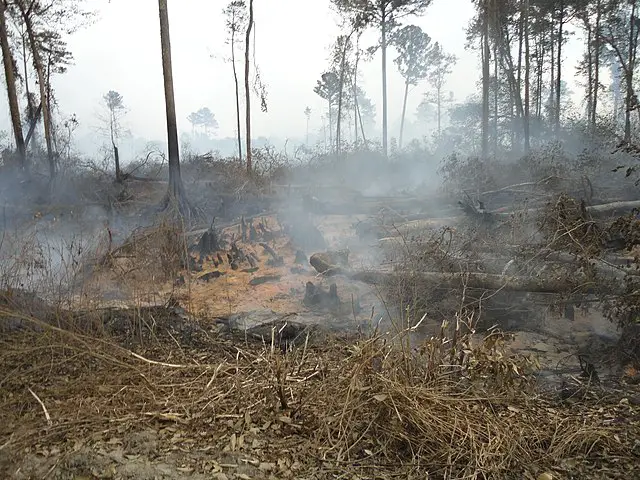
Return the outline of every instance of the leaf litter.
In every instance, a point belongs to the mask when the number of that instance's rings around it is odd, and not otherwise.
[[[304,347],[278,348],[264,341],[218,331],[209,322],[192,319],[188,339],[178,342],[168,329],[175,320],[169,310],[153,312],[154,335],[134,340],[121,334],[86,335],[78,329],[60,328],[24,314],[24,322],[39,327],[4,333],[0,338],[0,468],[3,478],[110,479],[141,478],[248,479],[273,478],[400,478],[469,479],[628,478],[640,459],[640,414],[638,385],[622,385],[608,389],[576,380],[571,401],[535,388],[535,362],[528,357],[508,354],[496,331],[484,342],[474,343],[465,336],[429,339],[408,354],[405,331],[395,336],[375,331],[350,338],[332,335],[306,341]]]

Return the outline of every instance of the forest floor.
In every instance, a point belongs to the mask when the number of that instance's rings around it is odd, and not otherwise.
[[[640,389],[637,370],[615,362],[619,333],[597,310],[577,310],[571,319],[545,312],[536,329],[452,335],[438,323],[426,321],[415,329],[376,320],[392,316],[380,288],[341,276],[321,276],[300,258],[296,242],[273,215],[254,219],[264,226],[258,238],[244,241],[240,223],[227,226],[220,235],[241,250],[243,260],[232,267],[227,248],[201,255],[193,245],[176,242],[171,229],[159,225],[136,232],[118,246],[100,250],[102,260],[82,273],[82,290],[61,307],[16,288],[5,290],[0,299],[0,360],[0,476],[18,479],[279,479],[496,478],[505,479],[633,478],[640,456]],[[352,227],[359,219],[354,215],[317,215],[314,222],[331,250],[351,246],[349,263],[361,269],[373,267],[369,247],[357,241]],[[326,296],[332,282],[337,285],[339,303],[309,305],[305,298],[309,281]],[[590,351],[600,377],[584,378],[577,352]],[[178,269],[170,266],[184,252],[189,260]]]

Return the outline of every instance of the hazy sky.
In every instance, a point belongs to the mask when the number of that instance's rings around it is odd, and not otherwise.
[[[76,60],[67,73],[56,78],[54,86],[63,114],[76,113],[83,133],[97,126],[101,97],[109,90],[120,91],[129,110],[125,121],[135,136],[162,140],[166,135],[157,0],[86,0],[99,14],[95,24],[73,35],[68,42]],[[321,126],[320,114],[326,105],[312,90],[326,66],[330,44],[340,32],[336,14],[332,12],[329,0],[255,0],[256,40],[256,56],[263,80],[267,84],[269,112],[265,115],[259,111],[259,102],[254,100],[253,130],[255,136],[302,137],[306,129],[304,110],[307,105],[312,109],[311,128]],[[235,110],[231,66],[223,60],[229,55],[222,11],[229,0],[169,0],[169,9],[175,89],[179,129],[183,131],[191,130],[186,118],[190,112],[206,105],[213,111],[220,125],[218,136],[234,136]],[[465,30],[473,13],[471,0],[434,0],[424,17],[405,20],[419,25],[447,51],[460,57],[445,88],[453,90],[459,101],[475,91],[479,73],[477,52],[465,50]],[[389,122],[393,126],[401,112],[403,83],[391,60],[396,55],[392,51],[389,60]],[[378,125],[380,121],[380,60],[377,56],[373,61],[362,65],[363,86],[378,108]],[[426,83],[410,92],[408,113],[412,114],[426,89]],[[3,95],[2,102],[4,114],[0,116],[1,128],[9,126],[6,99]],[[363,48],[371,44],[375,39],[373,33],[363,38]],[[566,71],[568,76],[574,74],[572,69]]]

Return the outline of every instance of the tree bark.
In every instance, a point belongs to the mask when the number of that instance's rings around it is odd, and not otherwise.
[[[26,150],[21,121],[14,72],[14,62],[11,50],[9,44],[5,13],[5,4],[3,0],[0,0],[0,44],[2,52],[9,107],[12,126],[17,152],[21,166],[24,170],[28,170],[28,165],[26,155]]]
[[[237,129],[237,133],[238,149],[239,159],[242,163],[242,151],[241,128],[241,117],[239,95],[239,84],[237,72],[236,68],[235,53],[235,26],[233,26],[231,34],[231,43],[232,57],[231,55],[233,73],[235,88],[236,111]]]
[[[245,91],[246,124],[246,168],[249,175],[252,171],[251,131],[251,107],[249,73],[250,75],[250,41],[253,24],[253,0],[249,0],[249,15],[245,39]]]
[[[169,187],[167,201],[177,201],[181,213],[186,213],[184,209],[186,202],[184,195],[184,189],[181,177],[175,101],[173,81],[171,51],[169,23],[167,4],[167,0],[159,0],[159,8],[160,30],[165,98],[167,129],[169,165]]]

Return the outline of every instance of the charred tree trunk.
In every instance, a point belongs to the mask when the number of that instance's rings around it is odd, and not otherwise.
[[[17,152],[21,166],[24,170],[28,170],[28,165],[26,155],[26,149],[23,134],[18,101],[17,92],[15,81],[14,60],[9,44],[5,13],[5,5],[3,0],[0,0],[0,44],[2,52],[5,77],[12,128],[14,133],[14,137]]]
[[[250,81],[249,77],[250,71],[250,41],[253,24],[253,0],[249,0],[249,15],[245,39],[245,70],[244,74],[245,86],[246,126],[246,168],[249,175],[252,171],[251,131],[251,110],[250,87]]]
[[[159,0],[159,10],[161,45],[166,111],[169,165],[169,185],[167,197],[167,206],[172,201],[176,201],[181,214],[188,214],[188,205],[186,201],[183,184],[181,177],[176,114],[172,69],[171,48],[167,0]]]

